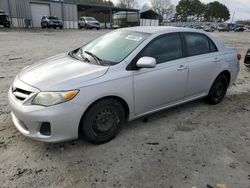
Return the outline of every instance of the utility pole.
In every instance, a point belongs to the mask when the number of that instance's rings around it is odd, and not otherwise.
[[[234,21],[235,13],[235,10],[232,17],[232,19],[231,23],[235,22]]]

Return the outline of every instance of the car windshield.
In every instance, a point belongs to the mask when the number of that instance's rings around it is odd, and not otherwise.
[[[8,19],[9,18],[5,15],[0,15],[0,20],[3,21],[7,21]]]
[[[49,16],[48,19],[54,20],[58,20],[58,17],[53,16]]]
[[[93,54],[100,59],[100,60],[105,62],[105,64],[112,65],[116,64],[120,62],[124,59],[136,48],[150,35],[149,33],[121,30],[117,30],[104,35],[100,37],[81,47],[79,51],[84,52],[90,52],[93,56]]]
[[[85,19],[88,21],[96,21],[96,19],[92,17],[86,17]]]

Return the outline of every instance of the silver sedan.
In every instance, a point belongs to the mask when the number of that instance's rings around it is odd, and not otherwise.
[[[120,131],[124,122],[167,108],[200,98],[205,97],[210,104],[216,104],[221,102],[226,94],[228,87],[236,80],[239,70],[239,63],[240,57],[236,49],[227,47],[221,42],[209,34],[199,30],[186,28],[164,27],[134,27],[112,31],[90,42],[75,50],[46,59],[23,69],[16,77],[9,91],[8,96],[13,122],[17,129],[25,136],[47,142],[56,142],[74,139],[78,138],[79,133],[83,133],[86,139],[94,143],[104,143],[115,137]]]

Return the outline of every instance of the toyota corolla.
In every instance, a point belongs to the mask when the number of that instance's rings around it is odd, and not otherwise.
[[[240,57],[236,49],[227,47],[221,42],[209,34],[199,30],[186,28],[164,27],[134,27],[112,31],[68,53],[64,53],[41,61],[25,68],[18,74],[8,92],[8,96],[13,122],[17,129],[25,136],[47,142],[56,142],[74,139],[78,138],[79,133],[83,133],[86,139],[94,143],[104,143],[115,137],[120,131],[124,122],[167,108],[204,97],[211,104],[217,104],[221,102],[226,94],[228,87],[236,80],[239,70],[239,63]]]

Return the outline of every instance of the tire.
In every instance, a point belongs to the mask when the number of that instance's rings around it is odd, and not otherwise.
[[[60,26],[60,29],[63,29],[63,26]]]
[[[4,28],[10,28],[10,25],[8,24],[4,24]]]
[[[104,99],[98,102],[93,104],[87,111],[85,115],[83,117],[81,121],[81,131],[82,131],[85,138],[89,141],[95,144],[99,144],[107,142],[114,138],[120,131],[122,127],[122,126],[125,122],[125,113],[124,109],[122,105],[118,100],[114,99],[110,98],[112,99]]]
[[[211,88],[207,97],[208,104],[209,103],[214,105],[219,103],[223,100],[225,96],[229,85],[229,81],[225,74],[220,74],[215,80]]]

